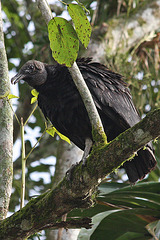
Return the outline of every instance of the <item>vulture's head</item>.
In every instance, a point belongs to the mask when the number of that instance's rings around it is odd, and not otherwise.
[[[35,87],[43,84],[47,79],[47,72],[45,68],[45,64],[39,61],[33,60],[29,60],[31,61],[26,62],[21,68],[17,74],[11,79],[11,83],[14,84],[16,84],[18,81],[23,80],[27,82],[30,86]]]

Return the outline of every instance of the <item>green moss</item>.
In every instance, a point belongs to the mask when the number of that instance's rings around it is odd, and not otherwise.
[[[133,35],[133,33],[134,29],[132,28],[130,29],[128,29],[128,34],[131,38]]]
[[[98,128],[94,128],[94,126],[92,126],[92,133],[93,139],[97,146],[98,144],[99,148],[102,144],[102,146],[106,144],[107,144],[107,137],[103,129],[99,126],[96,127]]]
[[[145,20],[141,17],[140,16],[137,20],[140,26],[144,25],[146,22],[147,21],[143,21]]]

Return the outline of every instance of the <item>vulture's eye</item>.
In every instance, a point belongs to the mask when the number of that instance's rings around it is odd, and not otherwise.
[[[29,73],[33,73],[35,68],[33,64],[29,64],[31,65],[28,65],[25,71]]]

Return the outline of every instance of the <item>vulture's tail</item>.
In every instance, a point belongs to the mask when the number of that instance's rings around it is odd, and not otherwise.
[[[154,154],[152,150],[152,147],[150,147],[150,142],[145,149],[145,150],[142,149],[138,151],[138,155],[134,157],[131,161],[128,161],[124,163],[124,167],[128,176],[129,180],[131,183],[135,183],[138,180],[142,180],[149,172],[155,168],[156,164],[156,160]]]

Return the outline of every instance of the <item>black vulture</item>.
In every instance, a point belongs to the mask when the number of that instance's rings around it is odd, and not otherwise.
[[[86,139],[92,139],[92,131],[91,126],[87,112],[83,102],[77,89],[67,68],[63,65],[56,64],[54,65],[50,65],[34,60],[30,60],[22,66],[17,75],[12,78],[11,82],[15,84],[22,79],[39,92],[38,99],[38,104],[46,118],[49,118],[53,125],[58,131],[66,136],[76,145],[84,151]],[[133,103],[131,95],[129,90],[121,75],[110,70],[105,66],[96,62],[91,62],[91,58],[83,59],[85,58],[77,60],[78,66],[90,91],[101,118],[108,141],[112,140],[125,130],[131,127],[141,120]],[[153,152],[153,148],[151,143],[147,143],[146,148],[138,151],[137,155],[130,161],[125,162],[124,167],[131,183],[135,183],[138,179],[142,179],[156,166],[156,161]]]

